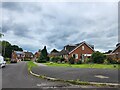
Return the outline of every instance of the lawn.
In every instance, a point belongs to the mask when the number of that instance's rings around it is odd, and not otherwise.
[[[27,64],[28,68],[28,70],[31,70],[32,67],[37,67],[37,66],[33,61],[29,61]]]
[[[95,68],[108,69],[120,69],[120,65],[116,64],[73,64],[69,65],[71,64],[68,64],[64,63],[66,64],[58,63],[44,63],[45,65],[50,66],[64,67],[68,67],[79,68]]]

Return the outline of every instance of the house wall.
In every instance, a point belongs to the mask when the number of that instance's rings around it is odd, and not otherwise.
[[[17,61],[17,56],[15,52],[12,52],[12,58],[10,59],[15,60]]]
[[[15,61],[24,60],[25,55],[21,54],[17,55],[16,52],[12,52],[12,59],[11,57],[12,61]]]
[[[73,54],[78,54],[78,59],[76,59],[76,61],[80,60],[82,56],[80,55],[85,54],[92,54],[94,51],[89,47],[87,47],[89,46],[84,43],[83,45],[82,45],[71,53],[70,53],[68,57],[70,57],[68,58],[72,57]],[[82,50],[82,46],[84,46],[84,50]],[[85,58],[87,58],[86,56]]]

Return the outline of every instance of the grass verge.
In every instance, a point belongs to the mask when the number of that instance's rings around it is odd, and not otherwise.
[[[32,61],[30,61],[27,63],[28,69],[29,72],[31,69],[31,68],[36,67],[38,66]]]
[[[50,66],[54,66],[63,67],[67,67],[80,68],[93,68],[106,69],[120,69],[120,65],[118,64],[73,64],[69,65],[71,64],[68,64],[64,63],[66,64],[58,63],[44,63],[45,65]]]
[[[36,77],[48,80],[53,81],[58,81],[72,84],[77,85],[88,85],[100,87],[107,87],[105,86],[110,87],[115,87],[115,88],[119,86],[120,85],[115,85],[102,83],[96,83],[88,82],[77,80],[65,80],[54,78],[48,77],[44,75],[40,75],[33,73],[31,69],[34,67],[38,67],[37,66],[34,62],[30,61],[27,63],[28,69],[28,70],[30,73],[31,74],[34,76],[36,76]]]

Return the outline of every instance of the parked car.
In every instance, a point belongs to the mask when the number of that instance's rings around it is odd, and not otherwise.
[[[0,55],[0,65],[1,69],[3,67],[5,67],[6,63],[6,61],[4,61],[4,57]]]

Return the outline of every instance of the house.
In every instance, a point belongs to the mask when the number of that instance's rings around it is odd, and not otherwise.
[[[49,55],[48,53],[48,57],[51,57],[49,58],[59,56],[59,51],[58,51],[55,49],[53,49],[50,53]]]
[[[35,51],[34,57],[34,61],[35,61],[40,57],[41,53],[40,51],[36,52]]]
[[[120,62],[120,44],[119,42],[116,46],[116,47],[111,53],[107,54],[106,53],[107,57],[113,58],[111,59],[116,60],[119,62]]]
[[[75,59],[75,61],[82,60],[84,62],[88,57],[89,59],[94,51],[94,46],[89,44],[84,41],[84,42],[79,43],[77,44],[73,44],[64,46],[64,49],[60,52],[60,56],[64,57],[67,61],[70,57],[74,57]]]
[[[110,53],[119,54],[120,52],[120,44],[119,42],[116,46],[116,48]]]
[[[11,61],[15,62],[22,61],[23,61],[25,57],[25,53],[22,51],[12,51]]]
[[[33,53],[31,52],[27,52],[29,51],[25,52],[24,51],[25,55],[24,59],[27,60],[32,60],[33,58]]]

